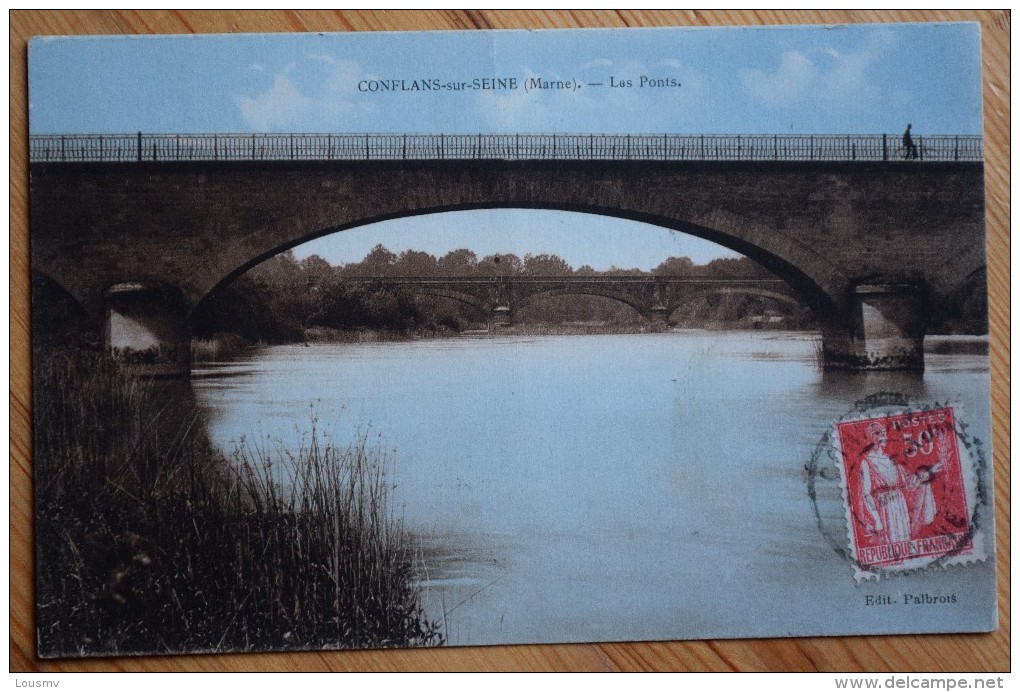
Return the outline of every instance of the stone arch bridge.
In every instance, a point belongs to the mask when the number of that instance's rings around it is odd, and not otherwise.
[[[398,287],[417,294],[436,296],[466,304],[497,326],[510,326],[517,312],[542,298],[565,295],[592,295],[627,304],[648,321],[665,326],[673,312],[686,302],[705,295],[734,294],[752,295],[791,305],[800,305],[798,298],[785,282],[779,279],[720,279],[656,276],[519,276],[467,277],[383,277],[345,278],[346,283],[385,287]]]
[[[108,348],[120,352],[143,351],[168,372],[188,372],[188,318],[197,305],[213,291],[271,255],[326,234],[397,217],[469,209],[513,207],[584,212],[637,220],[708,239],[745,255],[770,269],[813,312],[822,332],[826,368],[923,368],[923,335],[985,269],[982,143],[980,137],[949,136],[918,138],[920,157],[906,160],[887,136],[473,135],[138,135],[34,135],[30,142],[32,269],[64,288],[105,331]]]

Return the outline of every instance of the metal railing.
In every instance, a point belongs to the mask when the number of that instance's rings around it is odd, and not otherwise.
[[[978,135],[949,135],[915,136],[913,155],[896,135],[807,135],[547,134],[99,134],[34,135],[30,137],[30,162],[233,161],[427,160],[446,159],[533,160],[737,161],[983,161],[983,138]]]

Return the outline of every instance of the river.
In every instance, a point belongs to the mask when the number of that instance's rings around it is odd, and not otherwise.
[[[993,561],[856,584],[850,567],[828,540],[843,531],[838,480],[822,478],[817,510],[808,493],[807,465],[823,434],[857,401],[874,392],[899,392],[922,402],[961,403],[975,437],[990,440],[987,356],[928,354],[924,377],[900,373],[826,374],[815,364],[819,338],[806,333],[686,331],[657,334],[529,337],[485,336],[389,343],[292,345],[267,348],[237,362],[196,366],[194,388],[215,442],[227,451],[240,438],[298,445],[312,418],[337,441],[366,436],[388,454],[397,510],[422,542],[424,600],[430,616],[442,622],[449,644],[632,640],[986,629],[995,615]],[[922,610],[868,605],[865,596],[923,593],[955,594],[955,602]],[[990,510],[981,515],[989,531]]]

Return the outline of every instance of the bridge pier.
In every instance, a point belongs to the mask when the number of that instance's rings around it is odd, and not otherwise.
[[[667,307],[660,304],[658,304],[651,307],[648,312],[652,325],[658,329],[665,329],[668,325],[668,320],[670,315],[670,311]]]
[[[186,318],[187,310],[180,291],[171,286],[138,282],[126,282],[114,285],[105,292],[105,314],[104,339],[106,351],[114,358],[128,365],[136,375],[151,377],[188,377],[190,370],[190,331]]]
[[[924,369],[924,326],[923,296],[919,287],[911,284],[860,284],[852,290],[850,313],[843,325],[835,324],[823,329],[823,362],[825,368],[856,370],[911,370],[920,371]]]
[[[492,316],[492,321],[494,326],[499,327],[511,327],[513,324],[513,311],[509,306],[501,305],[493,309]]]

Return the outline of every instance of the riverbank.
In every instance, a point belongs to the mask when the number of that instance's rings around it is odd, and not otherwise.
[[[417,546],[390,504],[385,455],[357,436],[347,446],[322,438],[313,419],[299,443],[290,446],[267,438],[237,442],[228,458],[211,446],[188,385],[132,379],[106,358],[79,352],[37,354],[35,451],[38,635],[40,657],[435,645],[443,643],[438,627],[424,616],[415,565]]]
[[[578,321],[554,324],[544,323],[518,324],[505,326],[477,325],[473,328],[458,329],[443,327],[405,331],[372,328],[342,329],[323,327],[313,327],[305,329],[301,340],[282,342],[288,344],[334,343],[339,344],[403,342],[489,335],[538,336],[602,335],[647,334],[661,333],[678,329],[700,329],[708,331],[803,331],[810,333],[811,329],[793,330],[781,329],[779,325],[710,323],[695,325],[665,325],[647,322],[618,324],[588,321]],[[210,362],[231,360],[269,344],[253,343],[234,333],[217,333],[210,338],[192,340],[192,362]]]
[[[926,353],[940,355],[989,355],[989,335],[985,335],[930,335],[925,338],[924,347]]]

